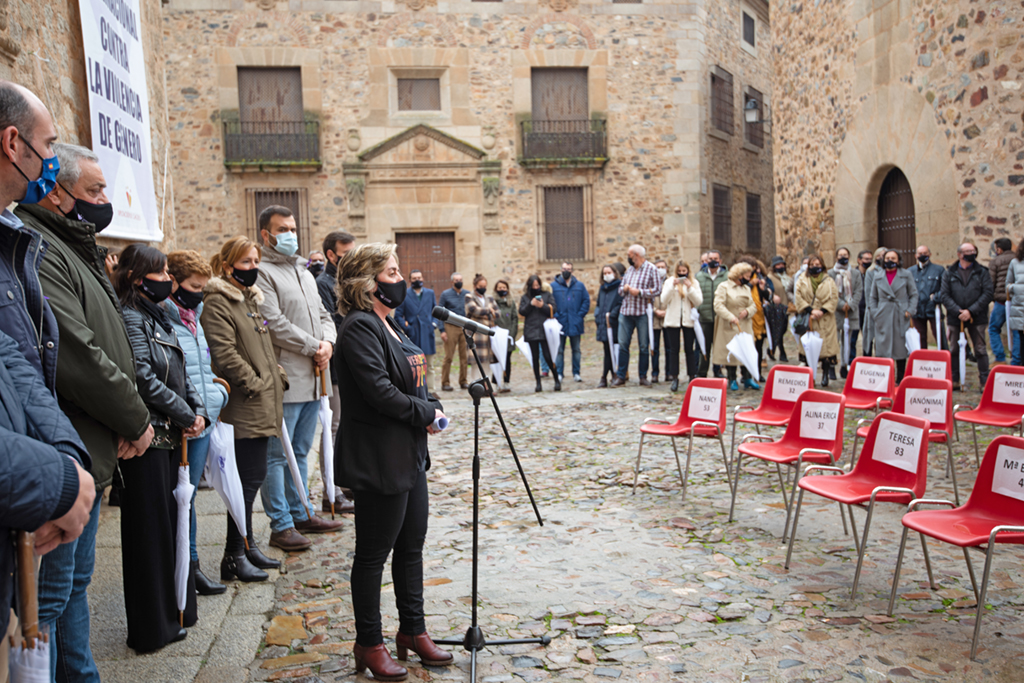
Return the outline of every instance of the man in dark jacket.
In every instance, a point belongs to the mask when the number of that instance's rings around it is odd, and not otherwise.
[[[106,250],[96,245],[95,234],[108,225],[113,214],[105,194],[105,181],[95,153],[74,145],[54,145],[61,167],[57,186],[36,205],[19,205],[16,214],[30,227],[41,233],[50,247],[40,267],[41,288],[55,315],[60,334],[60,349],[56,371],[56,388],[60,405],[90,453],[97,494],[89,524],[74,547],[63,546],[43,559],[40,567],[39,622],[55,626],[57,667],[78,673],[78,681],[100,681],[89,645],[89,611],[87,595],[95,558],[95,540],[102,489],[111,484],[117,458],[133,457],[146,452],[153,436],[149,413],[137,390],[134,360],[119,304],[104,270]]]
[[[414,269],[408,273],[411,285],[403,302],[395,309],[394,318],[415,345],[422,350],[426,359],[426,381],[429,394],[437,399],[432,368],[433,358],[436,354],[436,343],[434,335],[439,322],[432,317],[432,311],[436,304],[435,291],[424,286],[424,277],[422,271]]]
[[[459,379],[460,387],[464,389],[468,387],[468,350],[462,328],[446,323],[440,334],[444,347],[445,356],[442,365],[442,390],[451,392],[453,388],[450,383],[450,372],[456,350],[458,351],[460,363]],[[443,291],[439,301],[439,305],[460,316],[465,316],[465,295],[463,291],[463,278],[460,273],[456,272],[451,275],[452,288]]]
[[[1006,277],[1010,262],[1015,258],[1012,248],[1012,241],[1008,238],[1003,237],[995,240],[993,244],[996,255],[990,262],[988,266],[994,289],[994,305],[990,316],[989,327],[989,338],[995,358],[996,363],[1006,363],[1006,353],[1001,338],[1002,329],[1006,321]]]
[[[322,247],[326,262],[323,271],[316,275],[316,283],[321,300],[325,308],[331,314],[337,330],[344,319],[337,311],[337,298],[336,291],[338,263],[343,256],[354,247],[355,238],[349,233],[341,230],[331,232],[325,237]],[[331,401],[332,417],[332,443],[336,443],[337,433],[341,416],[341,405],[335,363],[330,363],[330,373],[332,388]],[[354,504],[342,491],[341,487],[336,487],[334,512],[349,513],[354,511]],[[322,506],[323,511],[331,511],[330,504],[325,496]],[[323,476],[325,454],[320,453],[320,461],[321,475]]]
[[[38,201],[53,188],[57,171],[51,148],[57,133],[46,107],[29,91],[8,81],[0,81],[0,294],[8,304],[0,308],[0,504],[0,638],[9,630],[13,591],[14,555],[11,530],[35,531],[37,554],[48,553],[60,544],[73,549],[84,530],[90,525],[96,493],[93,477],[80,466],[91,467],[90,458],[53,394],[57,371],[58,326],[40,285],[38,268],[48,244],[5,207],[16,201],[25,206]],[[6,673],[6,649],[0,667]]]
[[[935,309],[940,302],[940,298],[942,278],[945,270],[941,265],[931,262],[931,251],[927,245],[920,245],[916,250],[917,264],[910,269],[918,289],[918,306],[913,318],[913,323],[920,336],[922,349],[928,349],[928,329],[930,325],[938,346],[944,350],[949,348],[947,341],[936,326]]]
[[[703,301],[699,308],[699,323],[704,333],[706,348],[706,354],[701,359],[697,377],[707,377],[714,341],[715,317],[713,305],[715,291],[719,285],[727,280],[727,270],[721,262],[721,253],[715,250],[708,252],[709,261],[707,269],[697,273],[696,280],[700,287],[703,297]],[[716,365],[712,368],[714,377],[722,377],[721,366]]]
[[[941,283],[940,300],[946,311],[949,323],[948,332],[951,348],[955,345],[962,327],[969,337],[977,360],[980,384],[979,389],[984,387],[989,373],[989,363],[985,339],[985,330],[988,320],[988,307],[993,298],[993,284],[988,269],[976,262],[978,249],[971,242],[964,242],[958,249],[958,261],[944,271]],[[958,388],[966,373],[959,368],[959,353],[952,353],[952,376],[954,387]]]
[[[581,382],[581,361],[580,342],[584,329],[584,323],[590,307],[590,297],[586,288],[573,274],[573,265],[569,262],[563,262],[561,266],[561,274],[551,282],[552,291],[555,302],[555,317],[562,326],[558,355],[556,359],[556,371],[560,380],[564,375],[564,350],[567,337],[571,345],[573,378],[577,382]]]

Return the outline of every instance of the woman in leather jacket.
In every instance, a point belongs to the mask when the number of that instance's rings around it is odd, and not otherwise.
[[[199,435],[208,426],[203,402],[187,376],[184,354],[165,312],[158,304],[170,294],[171,284],[164,255],[155,248],[133,243],[122,252],[115,270],[114,287],[122,306],[125,324],[135,360],[137,388],[150,413],[155,435],[149,449],[138,457],[119,460],[123,489],[121,497],[121,524],[124,589],[129,646],[139,652],[150,652],[186,637],[186,630],[180,627],[174,581],[177,505],[172,493],[176,485],[182,439]],[[189,627],[197,621],[194,579],[190,575],[182,624]]]

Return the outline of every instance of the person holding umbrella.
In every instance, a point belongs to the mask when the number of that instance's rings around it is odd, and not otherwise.
[[[398,266],[395,244],[373,243],[357,247],[340,264],[337,288],[339,311],[345,317],[339,332],[335,362],[342,400],[342,420],[334,458],[340,483],[355,491],[355,553],[351,575],[351,591],[357,638],[353,650],[357,673],[369,668],[376,680],[404,680],[409,672],[393,660],[383,641],[380,610],[381,579],[386,558],[392,553],[393,586],[399,614],[399,630],[395,640],[400,660],[412,649],[426,666],[444,666],[454,661],[451,653],[437,647],[426,632],[423,597],[423,545],[427,530],[428,503],[427,472],[430,466],[427,437],[438,432],[437,419],[445,417],[440,402],[427,394],[423,351],[413,344],[389,314],[404,299],[407,290]]]
[[[265,319],[258,308],[264,294],[255,284],[261,256],[260,246],[241,235],[227,241],[209,263],[214,275],[205,288],[204,307],[201,319],[208,340],[213,371],[231,386],[229,399],[220,416],[222,421],[233,426],[237,467],[243,490],[247,539],[239,530],[231,516],[227,514],[227,537],[224,557],[221,564],[221,580],[263,581],[269,578],[264,569],[278,568],[280,563],[263,555],[256,546],[252,529],[252,513],[253,501],[267,474],[267,450],[270,435],[280,438],[283,415],[283,394],[288,382],[287,375],[277,362]]]
[[[495,300],[497,315],[494,322],[495,326],[506,330],[509,334],[509,342],[507,346],[506,361],[503,377],[503,385],[498,393],[510,393],[510,380],[514,342],[518,334],[519,318],[517,307],[510,294],[510,286],[508,281],[504,279],[499,279],[494,286]]]
[[[487,294],[488,283],[486,277],[478,273],[473,279],[473,290],[465,294],[465,310],[468,318],[488,327],[494,327],[497,316],[497,306],[493,298]],[[477,354],[486,373],[493,363],[498,363],[491,347],[490,336],[478,333],[473,336]]]
[[[862,292],[863,283],[860,271],[855,267],[850,267],[850,250],[844,246],[836,250],[836,261],[829,274],[835,281],[839,294],[839,300],[835,315],[837,327],[837,334],[842,338],[849,334],[849,347],[846,351],[850,353],[849,357],[843,356],[840,361],[841,377],[846,378],[848,366],[855,354],[853,348],[856,338],[854,334],[860,330],[858,307]],[[835,380],[834,370],[831,370],[830,379]]]
[[[691,276],[691,269],[687,263],[680,261],[676,264],[674,277],[668,277],[662,287],[661,304],[665,310],[664,329],[666,356],[666,379],[671,381],[670,391],[676,392],[679,387],[679,374],[680,330],[683,337],[685,361],[688,380],[696,377],[700,354],[696,348],[696,340],[692,311],[698,308],[703,301],[701,288]]]
[[[731,356],[726,346],[738,334],[742,332],[753,335],[753,318],[758,309],[751,292],[750,284],[753,268],[749,263],[741,262],[735,264],[729,269],[727,279],[717,286],[714,295],[714,343],[712,353],[712,362],[719,366],[726,366],[730,390],[738,390],[736,368],[740,361]],[[746,368],[741,367],[744,386],[753,389],[760,388]]]
[[[602,269],[602,280],[598,294],[595,310],[596,340],[602,344],[604,351],[604,357],[602,375],[597,388],[608,388],[608,374],[615,375],[617,364],[617,350],[618,317],[622,302],[622,296],[619,291],[620,277],[619,271],[611,265],[605,265]]]
[[[828,386],[831,370],[837,361],[840,353],[838,330],[835,319],[835,312],[839,299],[839,293],[835,281],[825,272],[824,263],[821,257],[816,254],[809,257],[805,276],[800,278],[795,289],[795,303],[798,313],[810,309],[810,330],[818,332],[822,340],[822,345],[819,358],[822,368],[822,387]]]
[[[542,392],[540,369],[540,361],[542,354],[549,367],[555,367],[545,335],[544,322],[554,316],[555,307],[553,295],[544,289],[539,275],[533,273],[527,279],[519,307],[519,314],[524,316],[523,337],[530,346],[536,385],[535,392]],[[554,381],[554,391],[561,391],[560,379],[555,372]]]
[[[884,276],[874,277],[869,295],[869,305],[872,315],[870,323],[874,328],[874,343],[878,357],[895,359],[896,363],[896,383],[900,382],[905,374],[908,352],[906,344],[906,332],[913,323],[912,318],[917,309],[918,299],[917,287],[912,274],[902,267],[900,253],[894,250],[885,251],[883,259]]]
[[[207,415],[201,398],[187,375],[184,355],[165,309],[158,305],[170,295],[172,286],[165,256],[158,249],[140,244],[131,244],[120,254],[113,285],[123,309],[124,321],[135,360],[137,388],[150,413],[155,435],[147,451],[139,457],[122,461],[121,532],[124,592],[128,631],[128,646],[140,653],[154,651],[186,637],[185,628],[197,622],[194,581],[189,578],[183,622],[179,624],[174,578],[176,528],[179,511],[172,494],[175,487],[182,439],[199,436],[207,427]]]
[[[979,374],[979,388],[984,389],[989,373],[989,362],[985,336],[988,320],[988,308],[994,297],[994,286],[988,269],[977,262],[978,251],[974,243],[966,242],[957,247],[958,260],[948,267],[943,274],[939,298],[947,313],[948,334],[951,341],[959,338],[960,331],[969,336],[976,357]],[[959,389],[961,381],[965,380],[966,368],[960,367],[959,357],[954,353],[952,372],[954,389]]]

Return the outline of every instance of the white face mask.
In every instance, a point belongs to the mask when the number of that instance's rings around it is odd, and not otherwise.
[[[658,275],[662,278],[665,278],[667,274],[667,269],[663,268],[657,268]]]
[[[615,278],[614,275],[609,273],[610,274],[604,274],[603,278],[605,283],[609,283],[613,282]]]

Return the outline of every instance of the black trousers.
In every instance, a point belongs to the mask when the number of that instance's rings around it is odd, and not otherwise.
[[[119,461],[123,484],[120,507],[123,583],[128,633],[127,646],[140,652],[156,650],[170,643],[180,630],[174,580],[176,528],[178,513],[173,491],[177,483],[178,451],[163,449],[150,449],[140,456]],[[192,626],[197,620],[195,585],[189,572],[184,619],[184,626]]]
[[[384,495],[358,490],[355,500],[355,526],[356,534],[355,553],[350,580],[356,628],[356,642],[363,647],[372,647],[383,642],[380,611],[380,594],[384,563],[391,552],[393,588],[399,613],[399,631],[408,635],[417,635],[426,631],[424,615],[422,550],[426,534],[429,503],[425,471],[421,473],[411,491],[395,495]]]
[[[701,357],[699,366],[697,376],[702,377],[706,377],[710,365],[715,377],[721,376],[721,366],[717,365],[711,366],[710,362],[713,354],[714,332],[715,326],[714,322],[698,322],[695,324],[700,324],[704,333],[706,350],[706,355]]]
[[[253,544],[252,510],[256,494],[265,479],[267,472],[267,459],[268,437],[235,440],[236,463],[241,482],[245,506],[246,526],[251,547]],[[245,546],[243,538],[232,517],[227,514],[227,529],[226,552],[235,555],[243,551]]]
[[[514,342],[511,338],[508,344],[505,370],[503,374],[503,382],[507,385],[510,381],[512,365],[512,354],[515,347]]]
[[[980,324],[964,324],[964,330],[976,357],[979,375],[979,388],[983,388],[989,375],[989,360],[986,345],[986,334],[988,327],[988,323]],[[959,347],[958,343],[960,331],[959,326],[959,320],[954,318],[955,323],[948,326],[948,335],[952,364],[952,379],[955,384],[965,380],[965,373],[961,373],[959,365]]]
[[[700,359],[700,349],[694,328],[688,327],[682,327],[683,341],[683,348],[686,360],[687,376],[691,379],[697,376]]]
[[[551,372],[557,375],[556,366],[552,358],[548,344],[546,340],[540,341],[536,341],[528,340],[531,351],[535,380],[540,381],[540,361],[541,353]]]
[[[602,378],[607,379],[608,374],[614,374],[614,371],[612,363],[612,357],[611,342],[605,339],[602,343],[604,354],[603,367],[602,374]]]
[[[680,349],[680,328],[676,327],[666,327],[662,330],[665,344],[665,376],[666,380],[674,378],[678,378],[680,365],[679,359]]]
[[[653,328],[653,338],[650,342],[651,358],[651,367],[652,377],[658,378],[660,369],[659,364],[662,334],[664,328]]]

